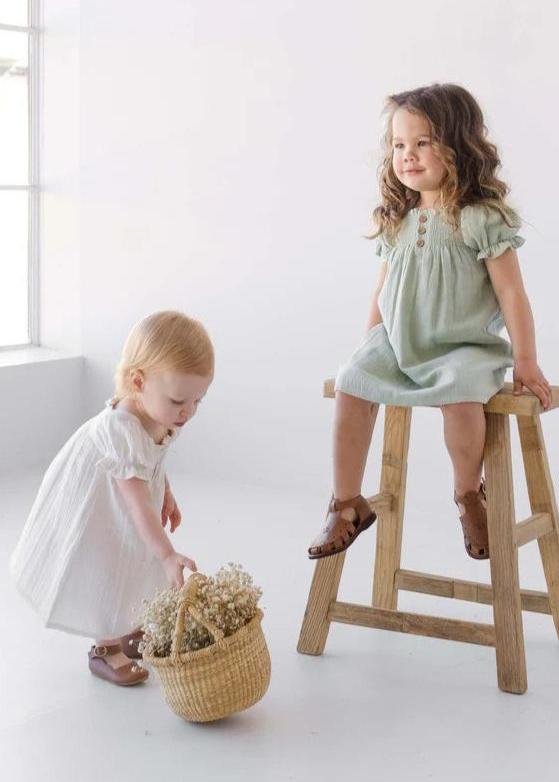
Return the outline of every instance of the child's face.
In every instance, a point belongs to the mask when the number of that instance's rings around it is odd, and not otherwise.
[[[144,374],[140,372],[135,373],[133,381],[139,392],[138,397],[143,409],[151,419],[166,427],[181,427],[195,415],[199,403],[204,396],[213,379],[213,375],[205,376],[166,371]]]
[[[441,161],[435,154],[431,145],[430,125],[425,117],[412,113],[403,108],[398,108],[393,116],[392,122],[393,144],[392,160],[394,172],[400,181],[408,188],[417,191],[438,191],[445,170]]]

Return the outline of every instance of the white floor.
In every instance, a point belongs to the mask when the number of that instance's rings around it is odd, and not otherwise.
[[[298,655],[296,645],[313,568],[305,548],[321,526],[327,496],[314,490],[304,494],[181,478],[171,480],[185,519],[176,536],[175,548],[194,557],[202,571],[212,572],[229,560],[241,562],[263,588],[264,627],[272,656],[272,682],[265,699],[248,711],[220,723],[196,726],[180,720],[165,706],[154,672],[145,685],[121,689],[91,676],[87,667],[88,640],[44,629],[7,580],[6,563],[42,475],[34,472],[0,478],[1,669],[0,754],[2,778],[13,782],[33,780],[135,782],[157,778],[200,782],[332,780],[508,780],[557,780],[557,762],[554,750],[559,723],[559,644],[550,616],[524,613],[529,689],[523,697],[501,693],[496,686],[494,649],[333,624],[323,657]],[[431,518],[412,505],[419,489],[409,484],[403,567],[487,581],[488,564],[473,562],[464,553],[450,492],[436,500],[444,518]],[[373,526],[348,552],[339,599],[365,603],[369,600],[375,533]],[[399,606],[405,610],[491,621],[491,608],[402,592]],[[521,550],[521,581],[528,588],[545,589],[535,542]]]

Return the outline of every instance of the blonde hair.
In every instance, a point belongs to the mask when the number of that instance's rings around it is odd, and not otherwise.
[[[511,188],[495,174],[501,165],[497,147],[488,138],[482,110],[474,97],[463,87],[451,83],[435,84],[388,96],[383,113],[386,113],[386,125],[383,140],[382,162],[379,167],[379,177],[381,204],[374,209],[372,218],[378,229],[365,238],[372,239],[384,233],[389,241],[395,239],[404,218],[411,209],[418,206],[421,194],[406,187],[395,174],[392,163],[392,119],[398,108],[403,108],[426,119],[430,127],[432,147],[445,169],[440,188],[442,215],[455,230],[458,226],[460,209],[467,205],[480,204],[495,208],[509,225],[519,226],[521,222],[518,211],[505,201]]]
[[[120,399],[136,393],[131,381],[132,372],[140,370],[146,374],[153,371],[173,371],[206,376],[214,372],[214,352],[212,343],[206,330],[200,322],[178,311],[169,310],[154,313],[139,321],[132,329],[127,338],[114,375],[115,387],[115,398]]]

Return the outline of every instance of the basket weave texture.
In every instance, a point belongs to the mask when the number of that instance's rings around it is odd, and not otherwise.
[[[177,715],[191,722],[207,722],[217,720],[248,708],[263,697],[269,686],[271,674],[271,663],[268,649],[261,625],[263,614],[260,608],[247,624],[230,636],[225,637],[222,631],[202,616],[195,605],[198,586],[206,577],[195,572],[188,578],[186,594],[178,609],[170,656],[164,657],[144,656],[143,661],[154,668],[160,680],[167,703]],[[179,649],[185,626],[185,615],[187,611],[198,622],[206,627],[214,639],[214,643],[204,649],[180,653]]]

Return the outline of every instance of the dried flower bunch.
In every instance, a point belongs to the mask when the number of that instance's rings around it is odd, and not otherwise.
[[[256,614],[258,600],[262,594],[261,589],[253,584],[252,578],[239,564],[231,562],[221,568],[214,576],[210,576],[199,585],[196,598],[196,607],[202,616],[224,632],[224,636],[230,636],[250,621]],[[180,588],[174,587],[159,591],[153,600],[142,600],[143,610],[140,621],[144,636],[138,647],[142,654],[158,657],[169,656],[177,617],[178,607],[185,594],[186,585]],[[214,642],[211,634],[187,612],[185,620],[185,630],[180,647],[180,652],[194,651],[210,646]]]

